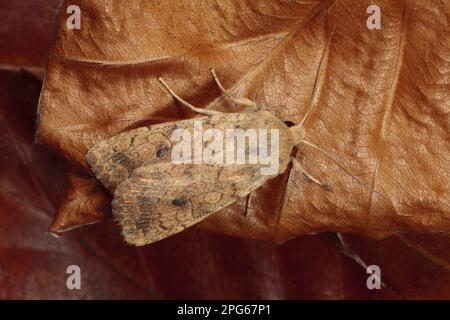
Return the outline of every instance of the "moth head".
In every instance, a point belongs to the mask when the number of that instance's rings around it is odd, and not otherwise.
[[[289,128],[289,132],[290,131],[293,138],[294,144],[296,146],[300,144],[304,139],[306,135],[306,132],[303,126],[304,125],[298,124],[300,125],[295,125]]]

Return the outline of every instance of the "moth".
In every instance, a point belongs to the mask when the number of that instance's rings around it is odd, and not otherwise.
[[[302,143],[313,145],[305,141],[305,130],[302,123],[289,127],[269,112],[258,109],[256,103],[250,99],[233,97],[223,86],[212,68],[213,79],[226,98],[244,107],[244,111],[229,113],[195,107],[180,97],[160,78],[161,83],[178,102],[200,115],[190,119],[142,127],[118,134],[96,144],[87,152],[86,159],[93,173],[114,196],[112,203],[113,215],[122,228],[122,234],[128,243],[139,246],[155,242],[177,233],[197,223],[211,214],[248,195],[267,181],[285,172],[291,161],[294,169],[308,177],[312,181],[325,188],[327,187],[308,173],[300,162],[291,156],[294,148]],[[176,146],[171,138],[175,131],[195,135],[198,124],[205,130],[227,131],[231,128],[243,132],[254,130],[258,132],[277,132],[277,163],[273,172],[262,174],[267,165],[257,161],[252,163],[222,163],[218,161],[201,162],[191,161],[173,162],[173,155]],[[208,140],[194,141],[194,152],[199,148],[207,150],[212,142]],[[227,155],[234,155],[241,151],[238,144],[231,144],[232,150],[226,150]],[[244,155],[250,158],[257,149],[244,145]],[[273,149],[274,144],[271,140],[267,149]]]

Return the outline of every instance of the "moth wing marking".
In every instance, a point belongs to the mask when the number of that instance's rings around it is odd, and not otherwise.
[[[197,223],[213,213],[231,204],[240,198],[248,194],[269,179],[271,176],[257,175],[254,169],[247,166],[222,166],[161,163],[140,168],[136,170],[132,176],[121,183],[116,189],[112,205],[114,216],[121,226],[124,237],[128,243],[136,245],[144,245],[158,241],[181,231]]]

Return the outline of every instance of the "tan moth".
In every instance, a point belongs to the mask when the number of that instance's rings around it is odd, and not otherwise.
[[[255,102],[248,99],[232,97],[224,88],[212,68],[212,76],[218,86],[227,98],[245,107],[243,112],[227,113],[195,107],[181,98],[160,78],[161,82],[176,100],[202,116],[184,120],[142,127],[118,134],[93,146],[86,155],[86,159],[93,173],[114,196],[112,204],[113,214],[121,226],[123,235],[127,242],[134,245],[143,245],[158,241],[181,231],[197,223],[211,214],[246,196],[269,180],[285,172],[291,161],[294,169],[302,173],[314,182],[324,187],[327,187],[307,173],[301,163],[291,156],[293,149],[301,143],[314,146],[305,140],[304,119],[300,124],[290,127],[267,111],[258,109]],[[228,163],[217,161],[204,162],[188,161],[174,163],[173,158],[175,146],[171,138],[175,130],[183,130],[187,133],[195,136],[196,125],[200,123],[203,130],[227,131],[231,128],[244,131],[253,130],[260,132],[277,132],[277,170],[268,174],[263,171],[267,164],[262,162],[242,163]],[[245,145],[244,153],[246,157],[250,158],[254,149]],[[212,144],[212,140],[202,141],[196,146],[206,148]],[[238,144],[233,143],[231,153],[239,153]],[[270,150],[274,143],[271,139],[268,144]]]

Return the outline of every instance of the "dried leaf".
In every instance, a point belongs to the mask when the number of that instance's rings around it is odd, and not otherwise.
[[[58,6],[63,2],[60,0],[23,0],[19,1],[2,1],[0,4],[0,21],[2,21],[2,28],[0,28],[0,64],[3,69],[7,68],[9,69],[21,67],[35,71],[44,67],[50,46],[54,36],[52,30]]]
[[[238,0],[225,2],[181,1],[156,2],[141,0],[123,8],[118,1],[97,1],[77,0],[70,3],[80,5],[82,12],[82,29],[72,31],[65,28],[66,15],[61,15],[59,35],[49,67],[41,104],[39,140],[62,152],[88,175],[84,155],[95,142],[127,129],[151,123],[193,116],[174,103],[161,87],[156,78],[162,74],[178,94],[196,105],[232,111],[236,108],[224,102],[209,76],[208,68],[215,67],[227,87],[240,96],[255,97],[261,107],[271,111],[282,120],[298,123],[311,105],[311,113],[305,124],[308,140],[323,148],[331,157],[307,146],[300,148],[297,154],[312,174],[332,187],[334,192],[326,192],[292,170],[251,195],[248,207],[245,199],[207,219],[202,226],[224,233],[246,237],[271,239],[280,242],[300,234],[327,231],[358,233],[375,237],[384,237],[397,232],[434,232],[450,230],[449,215],[450,184],[448,130],[449,126],[448,25],[450,4],[439,0],[378,1],[382,14],[382,29],[370,30],[366,27],[368,0],[299,2]],[[80,225],[90,210],[85,206],[70,213],[74,225]]]
[[[345,252],[357,261],[362,262],[366,265],[376,264],[380,267],[382,280],[391,291],[399,293],[403,298],[414,299],[450,299],[450,254],[449,250],[450,240],[449,236],[429,235],[397,235],[381,241],[373,241],[353,236],[345,235],[341,238]]]
[[[67,174],[68,180],[68,188],[67,195],[59,208],[58,214],[50,226],[50,231],[56,234],[73,229],[80,226],[98,222],[100,220],[111,212],[111,205],[110,207],[111,198],[105,189],[95,179],[81,176],[69,171]],[[79,212],[83,212],[82,216]]]

